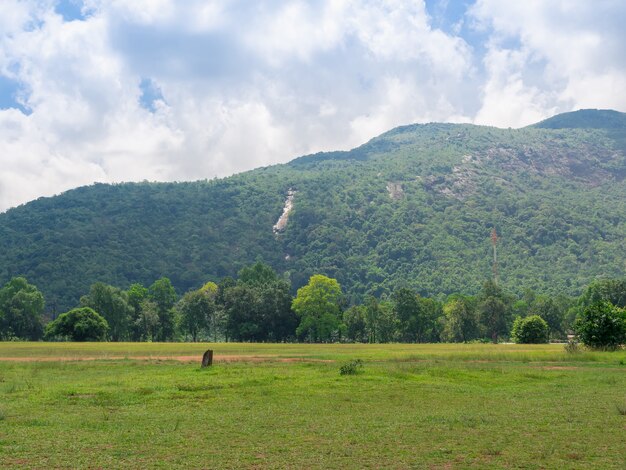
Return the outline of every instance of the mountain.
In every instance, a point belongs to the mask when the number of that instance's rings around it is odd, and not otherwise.
[[[15,275],[24,275],[44,292],[49,309],[62,311],[75,305],[93,282],[101,281],[125,288],[134,281],[149,284],[161,276],[169,276],[179,293],[225,276],[234,276],[243,266],[262,259],[290,279],[295,289],[306,283],[311,274],[321,273],[337,278],[352,301],[366,294],[384,295],[399,286],[410,286],[425,296],[458,292],[474,293],[492,273],[491,228],[497,228],[500,281],[509,290],[520,293],[529,288],[544,293],[579,294],[584,286],[599,276],[624,276],[626,269],[626,115],[613,111],[586,110],[559,115],[523,129],[502,129],[464,124],[432,124],[403,126],[392,130],[351,151],[302,156],[289,163],[254,170],[223,179],[183,183],[133,183],[82,187],[51,198],[42,198],[0,214],[0,283]],[[293,207],[275,228],[288,200]]]

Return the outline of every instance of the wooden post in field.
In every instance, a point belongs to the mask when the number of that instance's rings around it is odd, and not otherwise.
[[[213,357],[213,350],[209,349],[204,354],[202,360],[202,366],[200,367],[204,368],[212,365]]]

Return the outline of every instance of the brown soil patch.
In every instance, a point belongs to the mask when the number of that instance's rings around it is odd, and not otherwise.
[[[0,361],[15,362],[72,362],[85,361],[108,360],[129,360],[152,361],[163,361],[194,362],[202,362],[202,355],[192,356],[189,355],[185,356],[96,356],[88,357],[78,356],[74,357],[70,356],[41,356],[19,357],[0,357]],[[266,362],[270,361],[277,362],[335,362],[331,360],[295,357],[280,357],[269,355],[264,356],[254,355],[215,355],[213,359],[214,363],[227,362]]]
[[[546,367],[542,367],[542,369],[547,370],[575,370],[579,369],[579,367],[573,366],[544,366]]]

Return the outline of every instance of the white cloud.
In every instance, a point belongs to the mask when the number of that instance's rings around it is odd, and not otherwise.
[[[476,118],[476,122],[516,127],[530,124],[558,112],[591,107],[626,110],[626,31],[623,27],[626,10],[626,3],[607,0],[590,2],[586,0],[504,2],[497,0],[478,0],[471,12],[482,27],[492,31],[484,60],[487,76],[483,90],[483,105]]]
[[[452,34],[435,28],[423,2],[404,0],[377,1],[335,0],[267,0],[259,3],[246,0],[84,0],[85,20],[65,22],[55,11],[56,0],[4,1],[0,3],[0,74],[18,82],[28,116],[14,109],[0,110],[0,210],[32,199],[96,181],[171,180],[210,178],[287,160],[306,153],[351,148],[397,125],[433,121],[469,121],[507,126],[525,125],[557,111],[596,106],[626,109],[624,35],[619,20],[625,11],[618,2],[507,2],[480,0]],[[486,49],[461,37],[472,22],[483,26]],[[142,84],[147,81],[158,91],[147,110],[142,106]],[[448,7],[442,2],[438,16]]]

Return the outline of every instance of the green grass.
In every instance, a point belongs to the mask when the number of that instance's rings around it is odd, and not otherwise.
[[[562,346],[472,345],[402,345],[92,344],[0,343],[0,357],[100,357],[96,361],[0,362],[0,467],[55,468],[368,468],[626,468],[626,417],[622,411],[626,398],[626,352],[565,354]],[[220,355],[270,356],[269,362],[219,362]],[[359,374],[340,376],[340,365],[360,357],[365,363]],[[218,361],[212,368],[199,368],[202,351],[213,346]],[[131,357],[198,356],[197,363],[159,359],[134,361]],[[328,360],[285,362],[279,359],[289,357]]]

